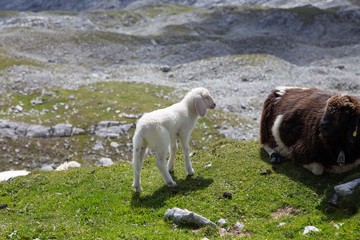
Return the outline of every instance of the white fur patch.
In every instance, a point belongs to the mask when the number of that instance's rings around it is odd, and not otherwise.
[[[315,162],[305,165],[303,165],[303,167],[309,170],[315,175],[322,175],[325,169],[323,165],[322,164],[317,162]]]
[[[285,145],[281,139],[280,134],[280,127],[283,120],[284,115],[280,115],[278,116],[277,116],[272,128],[272,133],[274,137],[277,147],[275,150],[281,154],[279,155],[285,156],[283,157],[291,158],[291,149]]]
[[[278,90],[277,91],[277,94],[281,96],[283,96],[286,92],[287,90],[294,89],[306,90],[310,88],[293,87],[284,86],[280,86],[274,89]]]

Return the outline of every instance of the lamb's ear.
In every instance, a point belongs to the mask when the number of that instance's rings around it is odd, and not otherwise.
[[[205,116],[207,109],[203,100],[201,96],[197,96],[199,97],[196,97],[195,102],[195,107],[196,111],[200,117],[201,117]]]
[[[351,143],[354,143],[356,139],[358,134],[359,134],[358,130],[359,117],[356,118],[356,119],[350,122],[347,134],[348,141]]]

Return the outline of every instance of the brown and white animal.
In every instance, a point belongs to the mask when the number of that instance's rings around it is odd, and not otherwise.
[[[272,162],[279,162],[279,157],[281,156],[292,159],[316,175],[321,175],[324,171],[340,173],[350,170],[360,164],[360,135],[359,131],[360,107],[360,99],[353,96],[332,93],[313,88],[282,87],[278,87],[270,93],[264,103],[261,119],[260,128],[260,140],[264,148],[270,156]]]
[[[169,107],[144,114],[138,121],[133,139],[133,161],[134,175],[133,186],[137,192],[141,192],[141,170],[145,155],[148,147],[156,152],[156,164],[162,174],[165,183],[170,187],[176,187],[176,184],[169,173],[174,171],[174,160],[177,149],[177,139],[180,143],[185,157],[185,165],[188,175],[193,175],[194,173],[189,155],[189,139],[198,117],[204,117],[208,109],[214,109],[216,105],[213,98],[208,90],[202,87],[193,89],[179,102]],[[166,167],[166,156],[170,149],[170,158]]]

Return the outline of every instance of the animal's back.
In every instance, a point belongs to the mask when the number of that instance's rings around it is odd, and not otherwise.
[[[181,115],[186,114],[182,111],[171,111],[175,108],[178,108],[177,104],[172,105],[172,106],[162,109],[157,110],[144,114],[139,120],[136,125],[135,136],[141,136],[144,141],[153,143],[155,145],[160,142],[163,142],[164,139],[174,140],[176,138],[175,134],[181,127],[181,121],[179,121]],[[150,138],[156,138],[157,141],[146,140]],[[153,148],[156,146],[151,146],[149,147]]]
[[[279,126],[280,133],[293,133],[282,136],[282,140],[288,147],[295,143],[298,138],[300,138],[304,131],[305,127],[313,128],[320,120],[320,114],[312,114],[315,112],[323,112],[326,104],[326,100],[330,98],[332,94],[313,88],[298,88],[280,87],[272,91],[268,96],[264,103],[261,120],[260,128],[260,140],[262,144],[267,144],[272,148],[276,147],[276,143],[272,131],[273,126],[277,117],[282,115],[281,127]],[[310,129],[311,133],[315,129]]]

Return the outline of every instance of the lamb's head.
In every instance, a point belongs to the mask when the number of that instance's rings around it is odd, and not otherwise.
[[[214,109],[216,106],[215,100],[207,89],[200,87],[199,88],[195,88],[190,91],[185,97],[184,100],[188,102],[192,102],[192,103],[195,107],[196,113],[201,117],[205,116],[207,109]]]
[[[328,99],[326,106],[325,112],[321,120],[319,128],[320,132],[325,136],[333,136],[339,138],[339,140],[346,140],[350,143],[354,143],[358,137],[359,133],[360,107],[360,100],[356,97],[345,95],[336,95]]]

